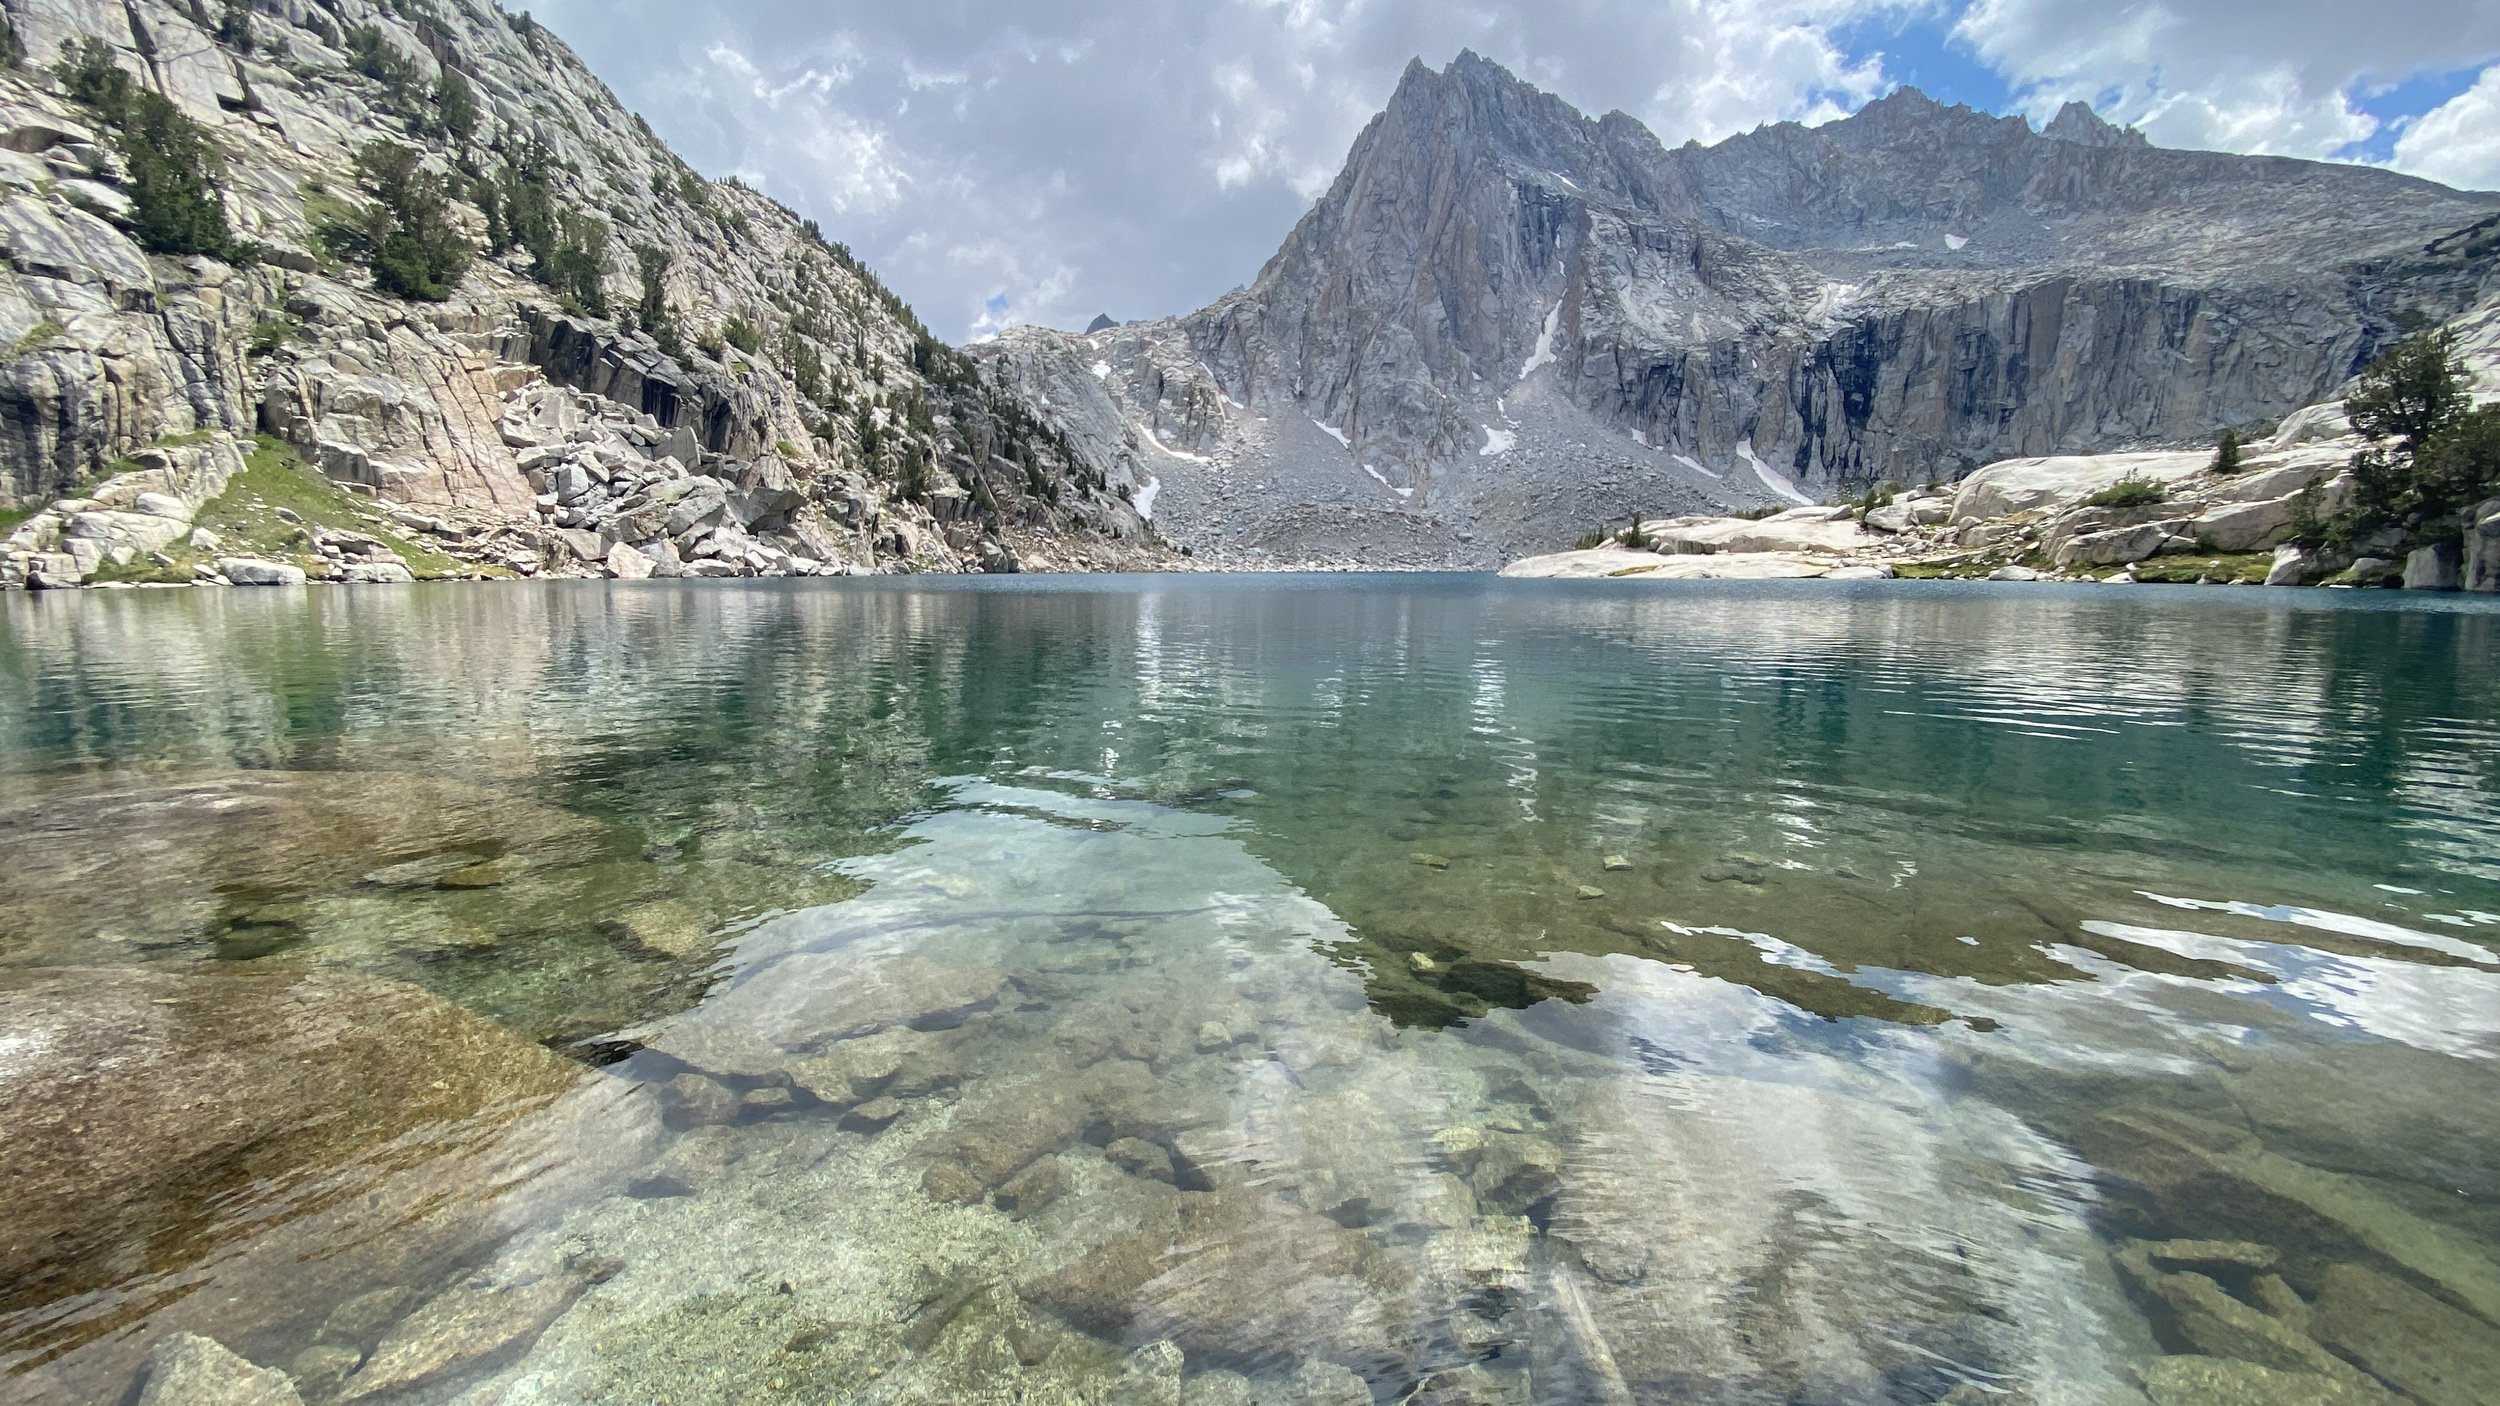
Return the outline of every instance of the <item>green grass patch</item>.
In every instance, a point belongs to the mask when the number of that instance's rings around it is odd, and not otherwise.
[[[47,318],[39,322],[14,341],[3,355],[12,360],[29,354],[56,340],[66,337],[68,329],[60,322]]]
[[[33,507],[0,508],[0,537],[5,537],[37,513],[41,508]]]
[[[2244,581],[2262,584],[2272,569],[2272,553],[2243,553],[2239,554],[2178,555],[2153,558],[2135,563],[2134,574],[2139,582],[2163,584],[2193,584],[2201,580],[2225,583]]]
[[[327,564],[314,547],[308,527],[359,533],[380,540],[401,556],[418,578],[435,578],[459,574],[471,568],[447,555],[404,536],[395,523],[303,461],[291,446],[265,434],[250,442],[244,466],[221,495],[202,507],[193,524],[217,535],[220,545],[213,551],[200,551],[185,536],[164,550],[165,563],[142,557],[120,567],[107,564],[91,577],[98,583],[186,582],[194,579],[194,567],[228,556],[247,556],[296,564],[314,572]],[[301,524],[279,517],[281,507],[301,518]]]
[[[1893,564],[1896,579],[1913,580],[1965,579],[1983,579],[1996,569],[1995,562],[1897,562]]]

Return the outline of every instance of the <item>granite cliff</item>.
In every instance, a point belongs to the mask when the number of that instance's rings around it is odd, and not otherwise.
[[[226,579],[235,575],[391,580],[415,574],[739,575],[1106,565],[1159,559],[1121,465],[1090,462],[927,330],[840,244],[757,191],[691,171],[542,25],[465,0],[6,0],[0,87],[0,582],[63,585],[102,579]],[[165,192],[197,177],[165,152],[184,153],[208,178],[168,239]]]
[[[2222,427],[2255,428],[2329,395],[2393,337],[2407,313],[2444,321],[2471,307],[2493,271],[2489,241],[2440,241],[2489,217],[2500,201],[2365,167],[2159,149],[2075,104],[2046,126],[1938,104],[1909,88],[1820,129],[1780,123],[1717,144],[1670,149],[1621,112],[1593,120],[1470,53],[1439,72],[1414,64],[1335,182],[1251,284],[1188,316],[1070,334],[1028,327],[975,351],[1085,452],[1128,466],[1164,529],[1207,559],[1238,564],[1298,561],[1490,566],[1630,515],[1829,500],[1877,485],[1952,480],[2000,459],[2207,443]]]

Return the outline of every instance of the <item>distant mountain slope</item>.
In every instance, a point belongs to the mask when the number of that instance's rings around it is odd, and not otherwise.
[[[341,483],[441,526],[439,545],[465,561],[525,572],[596,573],[621,542],[663,574],[707,560],[709,572],[976,566],[1091,554],[1100,562],[1152,556],[1120,466],[1088,464],[923,327],[847,250],[763,195],[690,170],[544,27],[470,0],[6,0],[0,98],[0,510],[26,511],[74,493],[171,438],[269,432]],[[39,554],[56,580],[90,572],[70,512],[47,514],[13,534],[0,577],[22,580]],[[184,162],[206,164],[231,237],[214,247],[151,215],[184,189]],[[387,141],[417,153],[397,174],[360,157]],[[722,504],[707,515],[644,510],[681,500]],[[409,294],[441,257],[449,285]]]
[[[2424,248],[2500,208],[2500,200],[2362,167],[2158,149],[2073,105],[2043,131],[1902,91],[1821,129],[1782,123],[1714,145],[1668,149],[1622,113],[1593,120],[1470,53],[1437,74],[1418,63],[1355,144],[1342,174],[1250,285],[1189,316],[1076,335],[1022,328],[975,352],[1037,401],[1072,442],[1157,484],[1152,501],[1165,530],[1214,559],[1488,564],[1636,512],[1824,498],[1879,483],[1950,479],[2002,457],[2197,442],[2322,399],[2390,336],[2401,312],[2444,318],[2471,304],[2493,261]]]

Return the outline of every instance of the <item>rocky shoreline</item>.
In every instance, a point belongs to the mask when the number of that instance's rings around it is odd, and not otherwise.
[[[2415,544],[2402,531],[2380,528],[2335,549],[2292,540],[2353,500],[2352,457],[2366,447],[2334,405],[2294,415],[2272,438],[2250,448],[2235,471],[2218,470],[2210,450],[2020,459],[1989,465],[1955,485],[1927,485],[1858,505],[1800,507],[1761,518],[1688,516],[1638,524],[1643,546],[1626,545],[1620,532],[1603,545],[1516,561],[1503,570],[1505,577],[1649,580],[1949,578],[2033,582],[2389,587],[2439,591],[2500,592],[2500,498],[2473,506],[2458,541]]]

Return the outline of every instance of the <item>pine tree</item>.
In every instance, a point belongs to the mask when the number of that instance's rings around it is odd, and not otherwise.
[[[2406,337],[2363,371],[2360,389],[2346,400],[2346,414],[2355,428],[2371,440],[2395,440],[2396,453],[2409,462],[2434,436],[2472,407],[2464,372],[2454,355],[2454,335],[2443,330]]]
[[[2225,428],[2219,437],[2215,456],[2209,468],[2213,473],[2226,475],[2235,474],[2240,471],[2242,464],[2242,442],[2236,430]]]
[[[434,98],[438,128],[460,146],[466,146],[475,136],[481,111],[468,81],[447,64],[442,69]]]
[[[218,185],[224,162],[203,128],[178,110],[170,100],[151,89],[139,89],[131,94],[120,150],[129,173],[132,232],[144,248],[161,254],[205,254],[221,258],[232,257],[233,240]]]

